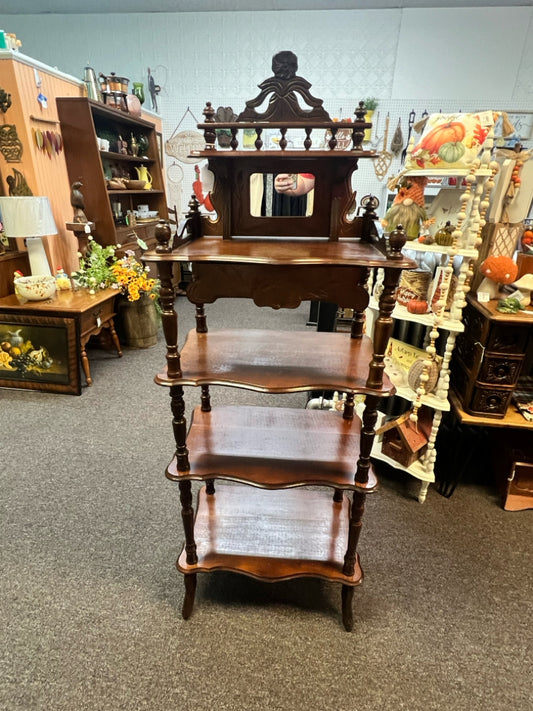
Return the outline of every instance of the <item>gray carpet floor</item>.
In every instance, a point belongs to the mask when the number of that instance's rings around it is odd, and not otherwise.
[[[346,634],[340,621],[340,586],[311,579],[270,585],[225,572],[199,577],[194,615],[186,622],[180,616],[184,585],[174,566],[182,545],[178,487],[163,475],[173,453],[168,391],[153,384],[153,376],[165,362],[163,342],[147,350],[126,350],[121,361],[111,352],[95,349],[89,351],[94,384],[79,397],[27,391],[0,389],[1,433],[1,541],[0,708],[6,711],[142,711],[272,710],[305,711],[448,710],[525,711],[533,708],[532,511],[505,513],[492,482],[464,480],[448,500],[431,487],[425,505],[416,502],[417,482],[394,469],[382,469],[380,489],[368,501],[359,548],[366,581],[354,594],[355,628]],[[260,310],[245,302],[220,301],[207,309],[209,325],[306,329],[307,306],[288,312]],[[212,401],[303,406],[303,395],[267,396],[215,387]],[[193,307],[180,297],[180,342],[193,323]],[[188,408],[199,402],[199,392],[189,388]]]

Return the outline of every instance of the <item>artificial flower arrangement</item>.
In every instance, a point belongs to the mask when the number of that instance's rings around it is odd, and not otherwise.
[[[126,249],[125,256],[119,259],[116,258],[116,250],[121,245],[115,245],[102,246],[89,236],[89,246],[85,256],[80,255],[80,268],[72,274],[73,281],[79,286],[88,288],[90,293],[95,293],[97,289],[115,288],[130,301],[137,301],[145,294],[157,304],[160,284],[159,280],[149,277],[148,273],[149,269],[141,264],[136,258],[134,252]],[[142,249],[147,247],[141,240],[137,240]]]
[[[114,263],[111,267],[115,282],[112,286],[119,289],[122,294],[131,302],[138,301],[144,294],[157,303],[160,283],[159,280],[149,277],[149,269],[138,262],[133,251],[127,250],[125,256]]]

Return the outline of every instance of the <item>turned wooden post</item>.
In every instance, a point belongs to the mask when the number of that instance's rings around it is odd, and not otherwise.
[[[176,453],[177,467],[179,471],[186,471],[190,469],[190,465],[188,455],[188,451],[186,443],[187,431],[187,425],[185,415],[185,406],[182,386],[170,386],[171,408],[173,415],[172,423],[176,447]]]
[[[181,377],[180,353],[178,347],[178,318],[174,307],[175,295],[173,281],[173,261],[159,261],[157,263],[158,275],[161,283],[160,294],[160,301],[162,312],[162,323],[167,349],[166,359],[167,363],[167,370],[169,378]],[[169,254],[173,251],[170,244],[171,234],[171,228],[165,220],[160,220],[155,229],[155,236],[158,243],[155,251],[159,254]]]

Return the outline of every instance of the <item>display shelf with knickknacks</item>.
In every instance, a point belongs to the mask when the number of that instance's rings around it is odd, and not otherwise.
[[[132,249],[138,253],[137,237],[150,246],[155,244],[154,229],[158,219],[168,217],[163,177],[161,169],[155,124],[89,99],[88,98],[57,98],[57,104],[69,177],[72,181],[83,178],[86,213],[95,224],[94,238],[102,244],[120,245],[125,249]],[[139,204],[148,205],[150,219],[137,221],[131,218],[138,210]]]
[[[492,160],[493,128],[489,126],[479,148],[479,154],[470,163],[454,167],[418,167],[410,160],[415,140],[411,138],[406,165],[412,166],[401,174],[402,180],[407,181],[412,177],[453,177],[453,190],[443,183],[428,212],[428,223],[421,230],[421,237],[407,242],[404,252],[417,260],[420,268],[429,270],[432,284],[414,301],[396,305],[392,314],[396,322],[394,332],[400,340],[406,335],[408,322],[420,324],[415,345],[423,349],[420,358],[420,377],[413,383],[405,385],[393,359],[386,360],[386,370],[398,386],[396,394],[405,401],[405,406],[410,412],[410,420],[416,430],[418,413],[423,405],[429,407],[433,413],[426,446],[419,450],[419,457],[407,466],[402,463],[402,456],[394,457],[383,450],[383,435],[388,417],[384,414],[381,419],[383,430],[375,440],[372,452],[373,457],[403,470],[421,481],[418,498],[421,503],[425,502],[429,484],[435,481],[436,442],[443,412],[449,411],[450,365],[457,335],[464,332],[463,312],[483,237],[490,195],[494,187],[494,178],[498,171],[498,164]],[[381,284],[379,276],[368,284],[371,292],[369,323],[373,321],[376,309],[375,295],[380,293]],[[432,393],[428,391],[429,374],[437,363],[439,373]],[[446,239],[441,235],[440,244],[436,243],[436,233],[446,230]]]

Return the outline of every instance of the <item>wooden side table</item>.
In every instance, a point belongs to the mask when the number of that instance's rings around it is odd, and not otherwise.
[[[52,365],[48,371],[31,368],[23,373],[3,367],[0,371],[0,385],[80,394],[79,367],[80,361],[89,387],[92,383],[86,345],[92,335],[97,335],[104,329],[108,330],[119,357],[123,355],[114,325],[114,299],[117,294],[116,290],[108,289],[91,294],[85,289],[74,291],[59,291],[53,299],[21,304],[14,294],[0,299],[0,337],[4,343],[6,338],[31,339],[38,357],[39,345],[46,348],[41,354],[56,349],[56,357],[51,357]],[[19,336],[5,336],[20,331]],[[15,346],[17,354],[19,349]]]
[[[440,463],[441,476],[437,487],[442,496],[450,497],[464,472],[472,465],[475,457],[484,450],[493,468],[502,497],[503,509],[512,511],[533,508],[533,440],[530,435],[533,430],[533,422],[526,420],[513,404],[509,405],[504,417],[500,420],[490,416],[472,415],[464,410],[456,394],[451,391],[450,400],[452,408],[449,426],[443,429],[443,436],[449,438],[445,450],[448,454]]]

